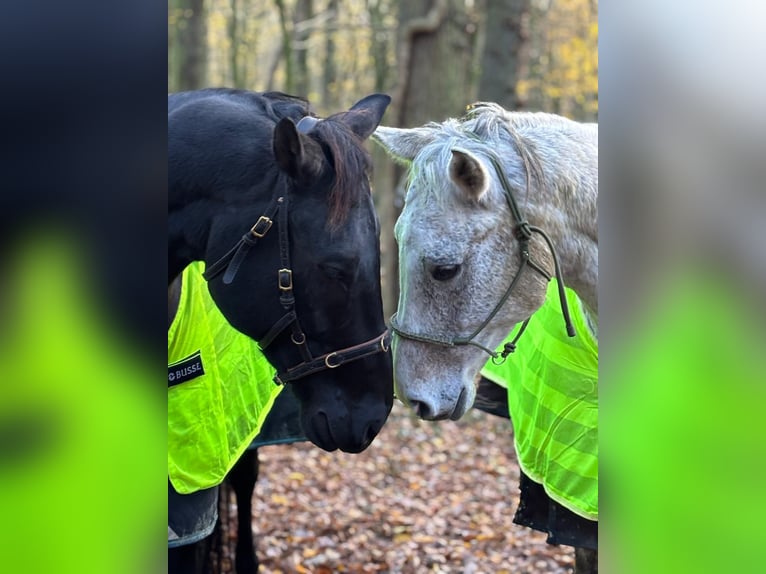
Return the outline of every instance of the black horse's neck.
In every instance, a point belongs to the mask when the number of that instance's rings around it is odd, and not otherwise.
[[[184,268],[196,259],[202,259],[204,252],[204,246],[207,238],[202,236],[204,230],[209,229],[209,220],[205,220],[200,217],[189,217],[193,212],[202,210],[192,210],[185,207],[176,211],[171,210],[168,215],[169,230],[168,239],[168,286],[182,273]]]
[[[168,288],[168,329],[169,329],[177,313],[180,302],[182,283],[182,275],[178,275],[170,284]]]
[[[268,184],[262,187],[268,194],[257,194],[253,188],[245,189],[211,190],[208,196],[194,199],[186,204],[182,201],[170,202],[168,217],[168,286],[192,261],[206,261],[209,234],[213,223],[217,217],[225,215],[235,227],[229,247],[256,222],[272,199],[270,192],[278,187],[280,175],[279,170],[273,169],[270,174],[263,174]],[[219,193],[226,193],[229,197],[224,197]],[[178,196],[184,192],[175,192]],[[219,210],[226,210],[225,214]]]

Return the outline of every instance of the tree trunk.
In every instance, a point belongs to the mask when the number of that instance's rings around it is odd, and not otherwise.
[[[295,58],[294,73],[294,86],[295,94],[308,98],[310,93],[310,79],[308,65],[308,45],[311,33],[311,28],[307,23],[313,16],[313,4],[312,0],[297,0],[293,20],[294,24],[293,28],[294,32],[294,46],[293,53]]]
[[[543,63],[547,62],[548,40],[548,32],[546,24],[546,17],[547,7],[534,4],[529,10],[529,30],[528,57],[529,63],[526,78],[529,82],[529,87],[524,101],[526,109],[534,111],[549,111],[547,97],[543,89],[544,79],[548,71],[548,66]]]
[[[461,0],[401,0],[399,6],[400,34],[399,38],[398,63],[400,70],[397,88],[399,98],[398,125],[409,128],[430,121],[440,121],[451,116],[461,115],[466,105],[472,102],[475,96],[474,88],[471,84],[471,65],[475,36],[465,8],[465,2]]]
[[[287,24],[288,19],[284,0],[275,0],[279,15],[281,35],[282,53],[285,63],[285,78],[283,91],[292,94],[294,93],[294,75],[293,68],[292,41],[290,32]],[[272,83],[270,79],[269,84]]]
[[[370,54],[374,64],[374,88],[376,92],[385,92],[389,73],[388,56],[390,42],[388,34],[385,30],[384,19],[385,12],[390,6],[386,5],[380,0],[367,0],[367,8],[370,20],[370,24],[372,29],[372,41],[370,47]],[[330,0],[334,3],[338,0]]]
[[[337,91],[337,75],[336,50],[333,27],[337,19],[339,4],[339,0],[329,0],[327,11],[334,16],[329,18],[325,21],[325,58],[323,71],[322,92],[321,100],[324,109],[332,109],[336,101]]]
[[[419,126],[429,121],[439,121],[451,116],[461,116],[467,105],[475,99],[475,91],[472,81],[472,64],[476,37],[475,26],[467,12],[464,0],[399,0],[399,36],[397,40],[397,65],[399,73],[393,95],[393,109],[388,112],[384,124],[405,127]],[[380,173],[377,179],[377,189],[381,196],[378,202],[381,219],[381,254],[382,275],[386,281],[384,293],[384,309],[388,315],[395,310],[398,298],[398,263],[397,248],[393,235],[393,224],[401,210],[403,202],[403,187],[405,170],[388,161],[383,164],[376,164],[376,171],[391,170],[390,174]]]
[[[526,46],[528,36],[526,22],[529,16],[530,0],[485,0],[485,28],[484,46],[480,63],[481,73],[478,91],[478,100],[495,102],[510,110],[523,109],[524,103],[520,98],[516,87],[518,80],[526,76],[527,51]]]
[[[175,28],[174,41],[171,46],[173,65],[169,80],[169,91],[180,91],[197,89],[205,86],[206,78],[207,38],[207,23],[203,0],[174,0],[172,5],[177,17],[177,24]]]
[[[229,57],[229,63],[232,87],[241,87],[240,83],[238,57],[239,44],[238,29],[238,18],[239,14],[238,3],[239,0],[230,0],[231,16],[228,25],[229,38],[230,42]]]

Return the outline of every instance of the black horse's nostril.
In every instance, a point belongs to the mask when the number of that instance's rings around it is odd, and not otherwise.
[[[367,427],[364,433],[363,440],[363,444],[364,448],[370,445],[378,433],[380,428],[378,424],[374,423],[367,426]]]

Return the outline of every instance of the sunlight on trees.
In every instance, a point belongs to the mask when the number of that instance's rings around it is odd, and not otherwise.
[[[320,114],[347,107],[361,95],[375,91],[394,92],[397,80],[397,38],[402,25],[398,21],[398,0],[205,0],[206,56],[205,85],[239,87],[258,91],[283,90],[296,86],[305,86],[300,95],[308,97]],[[516,81],[520,104],[524,109],[550,111],[578,119],[596,120],[598,112],[598,42],[597,2],[593,0],[537,0],[532,2],[528,13],[517,15],[524,24],[527,47],[517,57],[526,59],[515,68],[520,76]],[[190,0],[173,0],[168,7],[168,89],[175,92],[182,83],[179,76],[184,53],[175,39],[188,25],[191,17]],[[485,25],[484,0],[461,3],[466,14],[471,14],[471,29],[464,33],[482,34]],[[305,54],[305,72],[301,72],[300,54]],[[280,6],[283,11],[285,39],[280,22]],[[476,81],[485,72],[477,64]],[[291,66],[287,66],[285,45],[288,49]]]

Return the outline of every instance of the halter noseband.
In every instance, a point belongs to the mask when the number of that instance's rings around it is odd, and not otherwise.
[[[557,254],[551,240],[543,230],[528,223],[521,213],[506,176],[498,159],[491,153],[489,158],[499,177],[506,199],[511,211],[515,228],[514,233],[519,243],[521,262],[518,270],[498,303],[480,325],[468,336],[449,339],[440,338],[425,334],[418,334],[402,330],[397,323],[397,313],[392,316],[390,322],[392,331],[402,338],[448,347],[452,347],[472,345],[489,354],[495,364],[502,364],[510,353],[515,351],[517,342],[527,326],[531,317],[523,321],[518,332],[512,340],[504,345],[503,351],[499,353],[480,344],[474,340],[496,315],[512,293],[527,265],[541,274],[549,281],[553,276],[529,257],[529,242],[533,233],[538,233],[543,237],[553,257],[555,276],[557,280],[559,297],[567,333],[571,338],[576,334],[570,317],[563,280]],[[530,169],[522,153],[527,171],[527,185],[529,187]]]
[[[225,254],[203,272],[203,276],[207,281],[224,272],[223,283],[228,285],[233,281],[248,252],[271,228],[275,215],[278,216],[280,259],[281,267],[278,271],[278,286],[280,293],[280,302],[286,313],[277,321],[259,342],[261,348],[265,350],[286,327],[291,327],[291,340],[299,349],[303,362],[274,376],[274,382],[278,384],[289,383],[326,369],[333,369],[350,362],[381,352],[385,353],[390,349],[391,335],[387,329],[381,334],[365,342],[315,357],[311,354],[305,334],[301,328],[295,308],[288,230],[288,195],[284,194],[275,197],[265,211],[248,232]]]

